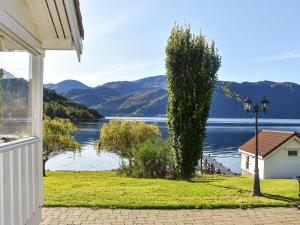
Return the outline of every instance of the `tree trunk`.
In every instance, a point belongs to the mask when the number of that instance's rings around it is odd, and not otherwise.
[[[46,172],[45,168],[46,160],[43,160],[43,176],[46,177]]]
[[[132,161],[129,157],[128,161],[129,163],[129,167],[132,168]]]

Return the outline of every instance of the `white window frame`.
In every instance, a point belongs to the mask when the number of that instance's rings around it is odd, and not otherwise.
[[[31,110],[32,130],[32,137],[22,138],[15,141],[0,144],[0,153],[14,148],[14,146],[18,146],[24,144],[28,144],[28,141],[31,142],[41,141],[42,137],[42,128],[43,106],[43,77],[44,55],[44,50],[42,55],[40,50],[35,50],[24,43],[24,41],[19,38],[15,35],[7,31],[4,27],[0,25],[0,30],[5,34],[5,38],[12,40],[18,45],[23,47],[29,54],[29,76],[31,79],[31,94],[30,92],[31,100],[31,106],[30,112]]]
[[[297,158],[299,154],[297,149],[288,149],[287,152],[287,156],[290,158]],[[290,152],[296,152],[296,155],[289,155]]]

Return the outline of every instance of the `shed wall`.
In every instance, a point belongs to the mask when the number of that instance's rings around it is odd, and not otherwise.
[[[292,139],[292,140],[288,142],[284,145],[270,154],[270,155],[265,158],[265,178],[292,178],[296,176],[300,176],[300,142],[296,139]],[[295,156],[288,156],[288,151],[291,150],[295,150],[299,153],[298,154],[295,158]]]

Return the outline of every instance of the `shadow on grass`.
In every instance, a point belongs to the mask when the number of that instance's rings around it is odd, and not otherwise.
[[[209,176],[199,176],[193,179],[188,181],[188,180],[185,181],[192,183],[209,183],[213,182],[222,181],[226,179],[220,176],[215,176],[210,178]]]
[[[298,198],[290,197],[279,195],[264,193],[263,192],[261,197],[262,197],[273,200],[281,201],[287,203],[289,203],[295,205],[300,205],[300,199]],[[222,188],[228,189],[235,190],[240,193],[248,193],[250,196],[252,192],[248,190],[243,189],[239,187],[228,186],[212,184],[210,182],[209,185]]]
[[[300,203],[300,199],[296,198],[283,196],[279,195],[269,194],[263,194],[262,197],[263,197],[274,200],[283,201],[289,203],[291,203],[299,205]]]

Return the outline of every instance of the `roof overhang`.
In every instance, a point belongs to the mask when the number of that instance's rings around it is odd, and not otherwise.
[[[4,0],[0,0],[0,28],[1,32],[11,37],[13,36],[20,39],[16,42],[25,42],[27,46],[31,51],[33,49],[37,52],[42,52],[45,50],[76,50],[79,61],[82,53],[84,33],[81,16],[79,5],[79,0]]]
[[[254,157],[255,157],[255,154],[245,151],[244,151],[240,149],[237,150],[240,152],[240,153]],[[262,159],[264,158],[260,155],[258,155],[259,160],[260,159]]]
[[[282,143],[275,148],[274,149],[263,156],[260,154],[258,155],[260,159],[264,159],[269,157],[273,153],[279,149],[283,147],[293,140],[297,140],[300,144],[300,136],[299,138],[298,134],[295,134]],[[238,150],[241,153],[251,156],[255,156],[255,154],[251,152],[247,151],[244,150],[239,147]]]

